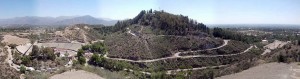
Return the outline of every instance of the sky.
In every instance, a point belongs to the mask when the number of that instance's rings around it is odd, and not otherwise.
[[[151,9],[156,10],[163,10],[170,13],[177,14],[181,14],[189,17],[205,24],[300,24],[300,0],[0,0],[0,19],[4,19],[17,17],[32,16],[48,17],[71,16],[75,16],[90,15],[95,17],[102,18],[117,20],[129,19],[134,17],[142,10],[147,10]]]

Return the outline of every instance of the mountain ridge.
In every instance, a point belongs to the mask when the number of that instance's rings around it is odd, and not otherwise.
[[[109,25],[113,25],[118,21],[114,20],[107,20],[100,18],[96,18],[89,15],[86,15],[82,16],[67,16],[51,17],[47,17],[31,16],[18,17],[6,19],[0,19],[0,25],[21,25],[25,24],[36,25],[69,25],[82,23],[85,24],[98,24]]]

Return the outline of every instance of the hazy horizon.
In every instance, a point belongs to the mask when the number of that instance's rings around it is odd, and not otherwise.
[[[156,10],[163,10],[170,13],[175,14],[181,14],[189,17],[205,24],[296,24],[300,24],[300,1],[298,0],[239,0],[231,0],[227,1],[221,0],[178,0],[174,1],[168,0],[87,0],[89,1],[83,0],[25,0],[2,0],[0,4],[0,11],[4,13],[0,13],[0,19],[5,19],[17,17],[31,16],[46,17],[72,16],[80,16],[89,15],[98,18],[104,18],[108,19],[117,20],[129,19],[134,17],[142,10],[147,10],[151,9]]]

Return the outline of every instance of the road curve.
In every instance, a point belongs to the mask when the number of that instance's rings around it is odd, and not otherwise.
[[[224,67],[228,65],[219,65],[217,66],[210,66],[200,67],[187,69],[180,69],[172,70],[168,70],[166,74],[172,74],[172,72],[186,71],[193,70],[201,70],[209,68],[213,68]]]
[[[115,60],[125,61],[132,62],[153,62],[163,60],[169,59],[180,58],[189,58],[204,57],[221,57],[232,56],[242,54],[248,52],[249,50],[253,48],[253,46],[251,46],[242,52],[234,54],[218,55],[198,55],[182,56],[178,55],[181,53],[196,52],[208,50],[212,50],[221,48],[227,45],[229,40],[224,40],[224,44],[218,47],[209,49],[201,50],[191,51],[179,52],[174,54],[173,56],[161,58],[146,60],[135,60],[127,59],[117,58],[113,58],[107,57],[107,54],[104,55],[105,58]]]
[[[183,56],[174,56],[161,58],[148,60],[132,60],[128,59],[116,58],[110,58],[105,55],[104,57],[108,59],[117,60],[123,61],[134,62],[153,62],[163,60],[169,59],[182,58],[190,58],[205,57],[224,57],[237,55],[242,54],[248,52],[251,48],[252,50],[253,46],[251,46],[244,51],[239,53],[233,54],[219,55],[197,55]]]

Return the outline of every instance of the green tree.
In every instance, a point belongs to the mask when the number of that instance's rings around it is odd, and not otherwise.
[[[84,55],[84,51],[85,50],[79,49],[77,53],[77,57],[80,57]]]
[[[21,73],[25,73],[26,69],[24,65],[21,65],[20,70]]]
[[[123,63],[119,62],[114,62],[114,70],[118,71],[123,70],[125,65]]]
[[[90,64],[98,66],[102,63],[100,56],[97,54],[93,54],[89,61]]]
[[[86,63],[86,60],[84,56],[84,50],[80,49],[79,49],[77,53],[77,55],[78,63],[82,65]]]
[[[105,52],[107,52],[106,48],[104,44],[105,43],[99,42],[97,42],[93,44],[90,46],[92,52],[101,54],[105,54]]]
[[[82,48],[84,50],[89,50],[90,49],[90,45],[83,45]]]
[[[30,57],[25,55],[26,56],[21,57],[21,61],[23,61],[21,63],[25,65],[29,65],[31,62]]]
[[[79,59],[78,60],[79,64],[83,65],[87,62],[86,61],[85,57],[81,56],[77,58]]]
[[[46,59],[55,60],[56,56],[55,57],[54,50],[52,48],[48,47],[47,47],[43,49],[43,57]]]
[[[39,57],[41,53],[39,51],[39,47],[37,45],[33,45],[32,49],[32,53],[31,51],[30,56],[35,57],[33,58]]]
[[[145,12],[147,11],[143,10],[134,18],[133,19],[133,24],[137,24],[140,19],[147,13]]]

